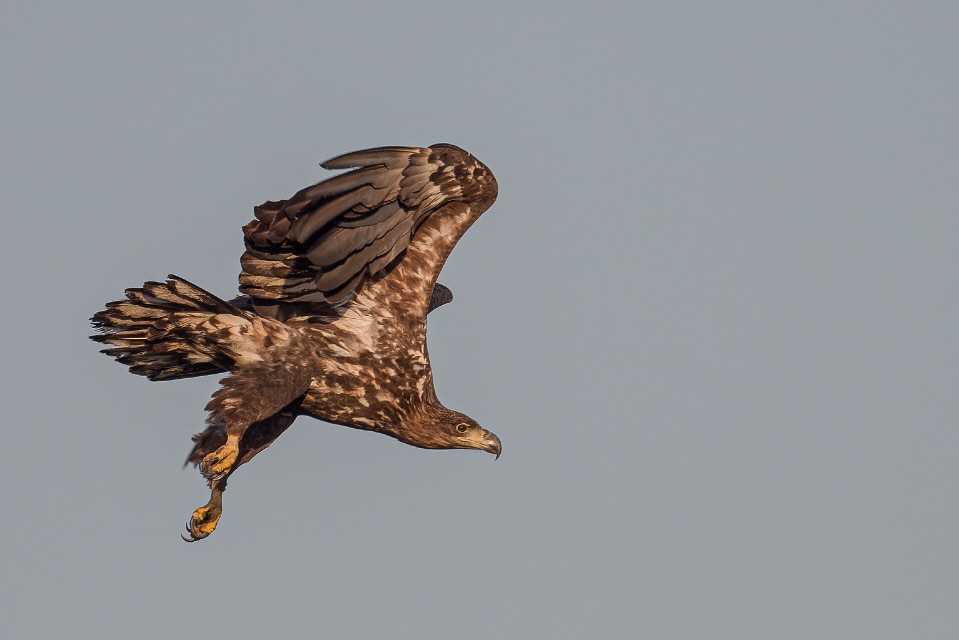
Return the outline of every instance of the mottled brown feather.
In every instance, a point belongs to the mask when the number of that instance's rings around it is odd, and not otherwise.
[[[493,202],[498,191],[495,179],[484,165],[459,147],[443,144],[430,147],[382,147],[337,156],[322,165],[332,169],[354,169],[304,189],[285,201],[268,201],[254,209],[255,219],[244,227],[245,251],[241,259],[240,291],[245,295],[228,302],[176,276],[126,291],[126,299],[112,302],[93,317],[97,341],[110,346],[104,352],[130,367],[130,371],[158,381],[228,371],[208,405],[208,428],[196,436],[188,461],[198,465],[212,488],[211,502],[195,511],[188,527],[191,541],[210,535],[218,520],[228,476],[271,443],[302,413],[336,424],[383,433],[414,446],[433,449],[474,448],[500,454],[500,441],[465,415],[443,407],[436,396],[426,345],[426,315],[452,299],[452,292],[435,280],[458,239]]]
[[[497,184],[487,168],[465,151],[452,145],[441,144],[426,148],[386,147],[345,154],[323,163],[324,168],[353,170],[306,188],[285,201],[270,201],[254,209],[256,219],[243,228],[248,248],[241,261],[240,290],[262,304],[307,301],[317,303],[317,313],[329,313],[331,307],[344,303],[368,282],[389,268],[404,251],[421,223],[451,202],[463,202],[482,213],[496,197]]]

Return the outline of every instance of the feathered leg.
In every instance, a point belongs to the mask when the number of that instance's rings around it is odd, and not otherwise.
[[[245,432],[239,444],[239,453],[235,464],[226,476],[210,482],[211,498],[207,504],[195,510],[186,526],[189,536],[182,536],[185,541],[192,542],[209,536],[215,529],[222,512],[222,495],[226,488],[228,477],[242,465],[248,462],[256,455],[271,445],[294,421],[299,411],[299,398],[280,412],[264,420],[252,424]],[[194,436],[195,445],[185,463],[197,465],[201,464],[205,457],[221,447],[227,440],[226,424],[221,420],[216,420],[203,432]]]
[[[198,466],[202,474],[212,483],[228,475],[236,464],[241,452],[240,443],[247,430],[255,423],[268,419],[304,395],[310,387],[312,376],[310,371],[299,365],[298,358],[282,358],[272,362],[266,361],[234,370],[231,376],[220,381],[223,387],[214,394],[206,409],[211,413],[208,421],[211,425],[221,421],[225,424],[225,439],[216,450],[206,454]]]

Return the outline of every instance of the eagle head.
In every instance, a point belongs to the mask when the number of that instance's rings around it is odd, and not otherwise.
[[[432,449],[478,449],[494,454],[498,460],[502,450],[501,442],[496,435],[483,428],[475,421],[464,414],[434,405],[413,424],[409,424],[395,436],[413,446]]]
[[[447,420],[444,425],[449,431],[450,436],[456,444],[452,448],[466,448],[479,449],[494,454],[497,460],[502,450],[500,439],[495,434],[483,428],[477,423],[466,415],[455,412],[450,412],[454,415],[451,420]]]

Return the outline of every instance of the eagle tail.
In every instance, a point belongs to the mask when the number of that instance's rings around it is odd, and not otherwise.
[[[217,325],[234,323],[238,320],[249,321],[250,314],[179,277],[170,274],[165,282],[146,282],[142,288],[125,290],[126,299],[107,303],[106,309],[95,314],[90,320],[99,333],[91,336],[91,340],[113,346],[101,351],[129,367],[131,372],[155,380],[177,379],[206,375],[228,370],[234,361],[216,340]]]

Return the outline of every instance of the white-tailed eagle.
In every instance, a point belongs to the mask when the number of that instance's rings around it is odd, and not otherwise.
[[[433,449],[468,448],[501,454],[500,440],[464,414],[445,408],[436,397],[426,343],[427,313],[452,299],[450,291],[435,281],[458,239],[497,197],[497,183],[487,166],[454,145],[438,144],[427,148],[385,147],[349,153],[322,163],[326,169],[353,169],[306,188],[285,201],[267,202],[254,209],[255,219],[243,228],[246,248],[241,260],[240,297],[227,302],[176,276],[126,291],[126,299],[109,303],[91,320],[99,332],[91,338],[111,346],[102,351],[154,381],[228,372],[208,405],[207,429],[193,437],[195,445],[187,460],[198,467],[213,491],[209,503],[194,512],[188,524],[188,542],[204,538],[214,531],[222,511],[222,495],[230,475],[268,446],[302,414],[340,425],[383,433],[414,446]]]

